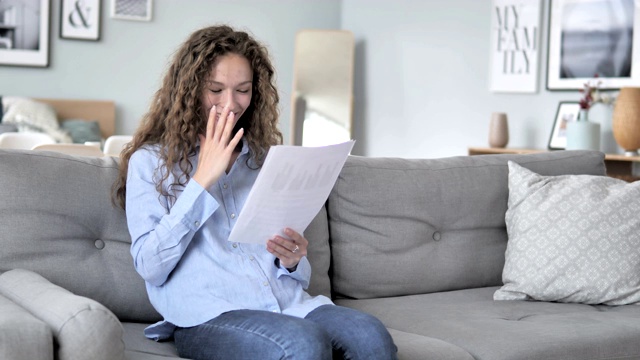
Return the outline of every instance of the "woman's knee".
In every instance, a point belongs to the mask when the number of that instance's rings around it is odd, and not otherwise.
[[[234,314],[230,314],[191,329],[180,329],[174,334],[179,355],[195,359],[246,359],[250,358],[273,359],[331,359],[331,341],[327,334],[313,322],[280,314],[272,314],[240,312]]]
[[[348,358],[359,359],[392,359],[396,358],[397,348],[394,343],[392,338],[385,326],[379,319],[370,314],[353,309],[337,306],[327,306],[318,308],[308,315],[308,319],[318,322],[331,335],[334,347],[345,354]]]

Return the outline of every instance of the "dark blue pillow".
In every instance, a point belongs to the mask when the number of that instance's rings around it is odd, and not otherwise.
[[[61,123],[61,129],[66,130],[70,135],[74,143],[79,143],[83,144],[86,142],[101,142],[101,134],[98,122],[96,121],[91,121],[76,119],[69,119],[71,120],[66,120]]]

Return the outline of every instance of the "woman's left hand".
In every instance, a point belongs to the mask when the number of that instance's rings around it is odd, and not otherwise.
[[[284,233],[288,238],[277,236],[267,241],[267,250],[279,259],[281,265],[288,269],[295,268],[302,257],[307,255],[307,251],[308,241],[300,234],[289,228],[285,228]]]

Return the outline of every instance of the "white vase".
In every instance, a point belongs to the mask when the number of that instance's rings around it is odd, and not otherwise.
[[[600,151],[600,124],[589,121],[587,115],[588,114],[586,110],[581,110],[577,121],[570,122],[567,124],[566,135],[566,150],[591,150]]]

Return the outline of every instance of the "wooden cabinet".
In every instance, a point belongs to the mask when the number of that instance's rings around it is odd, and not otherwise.
[[[618,154],[605,154],[605,164],[607,171],[607,175],[613,177],[622,179],[628,181],[633,181],[640,180],[640,156],[635,156],[631,157]],[[522,154],[546,152],[550,150],[510,148],[497,148],[475,147],[468,147],[468,155],[508,154]]]

